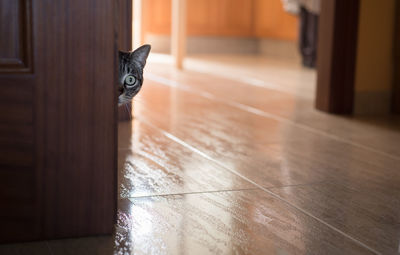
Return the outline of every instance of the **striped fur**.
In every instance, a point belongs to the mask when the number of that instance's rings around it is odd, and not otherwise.
[[[149,54],[151,47],[150,45],[144,45],[132,52],[125,52],[119,51],[119,76],[118,89],[119,93],[118,102],[119,105],[125,104],[130,102],[133,98],[140,90],[142,86],[143,82],[143,70],[146,63],[147,58]],[[132,80],[136,81],[132,84],[129,84],[129,81],[133,81]]]

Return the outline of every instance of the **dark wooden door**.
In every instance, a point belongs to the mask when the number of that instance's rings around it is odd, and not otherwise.
[[[360,0],[354,0],[350,1],[344,0],[323,0],[321,3],[321,9],[319,17],[317,74],[316,104],[316,108],[329,113],[342,114],[353,114],[356,59],[358,34],[358,21],[360,4]]]
[[[118,49],[122,51],[132,51],[132,37],[133,1],[131,0],[116,0],[116,2],[118,13]],[[132,121],[132,104],[127,104],[118,108],[118,117],[119,121]]]
[[[392,111],[397,114],[400,114],[400,5],[399,1],[396,1],[396,8],[395,23],[394,50],[394,79],[393,94]]]
[[[116,45],[115,8],[113,0],[0,0],[0,242],[83,236],[95,234],[108,234],[112,232],[116,209],[117,192],[116,188],[117,126],[117,112],[115,88]]]

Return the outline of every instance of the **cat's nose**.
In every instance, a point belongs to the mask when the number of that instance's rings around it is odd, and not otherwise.
[[[123,88],[121,87],[118,88],[119,95],[121,95],[123,92]]]

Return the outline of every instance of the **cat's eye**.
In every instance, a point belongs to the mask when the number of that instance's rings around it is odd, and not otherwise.
[[[136,78],[134,76],[130,75],[128,75],[128,77],[127,75],[125,79],[125,83],[127,86],[131,86],[135,84],[136,82]]]

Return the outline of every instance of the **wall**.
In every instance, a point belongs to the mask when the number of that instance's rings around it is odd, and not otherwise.
[[[388,113],[390,110],[390,103],[393,78],[393,48],[394,32],[395,0],[375,1],[377,0],[362,0],[360,8],[356,70],[355,93],[354,110],[355,114],[375,114]]]

